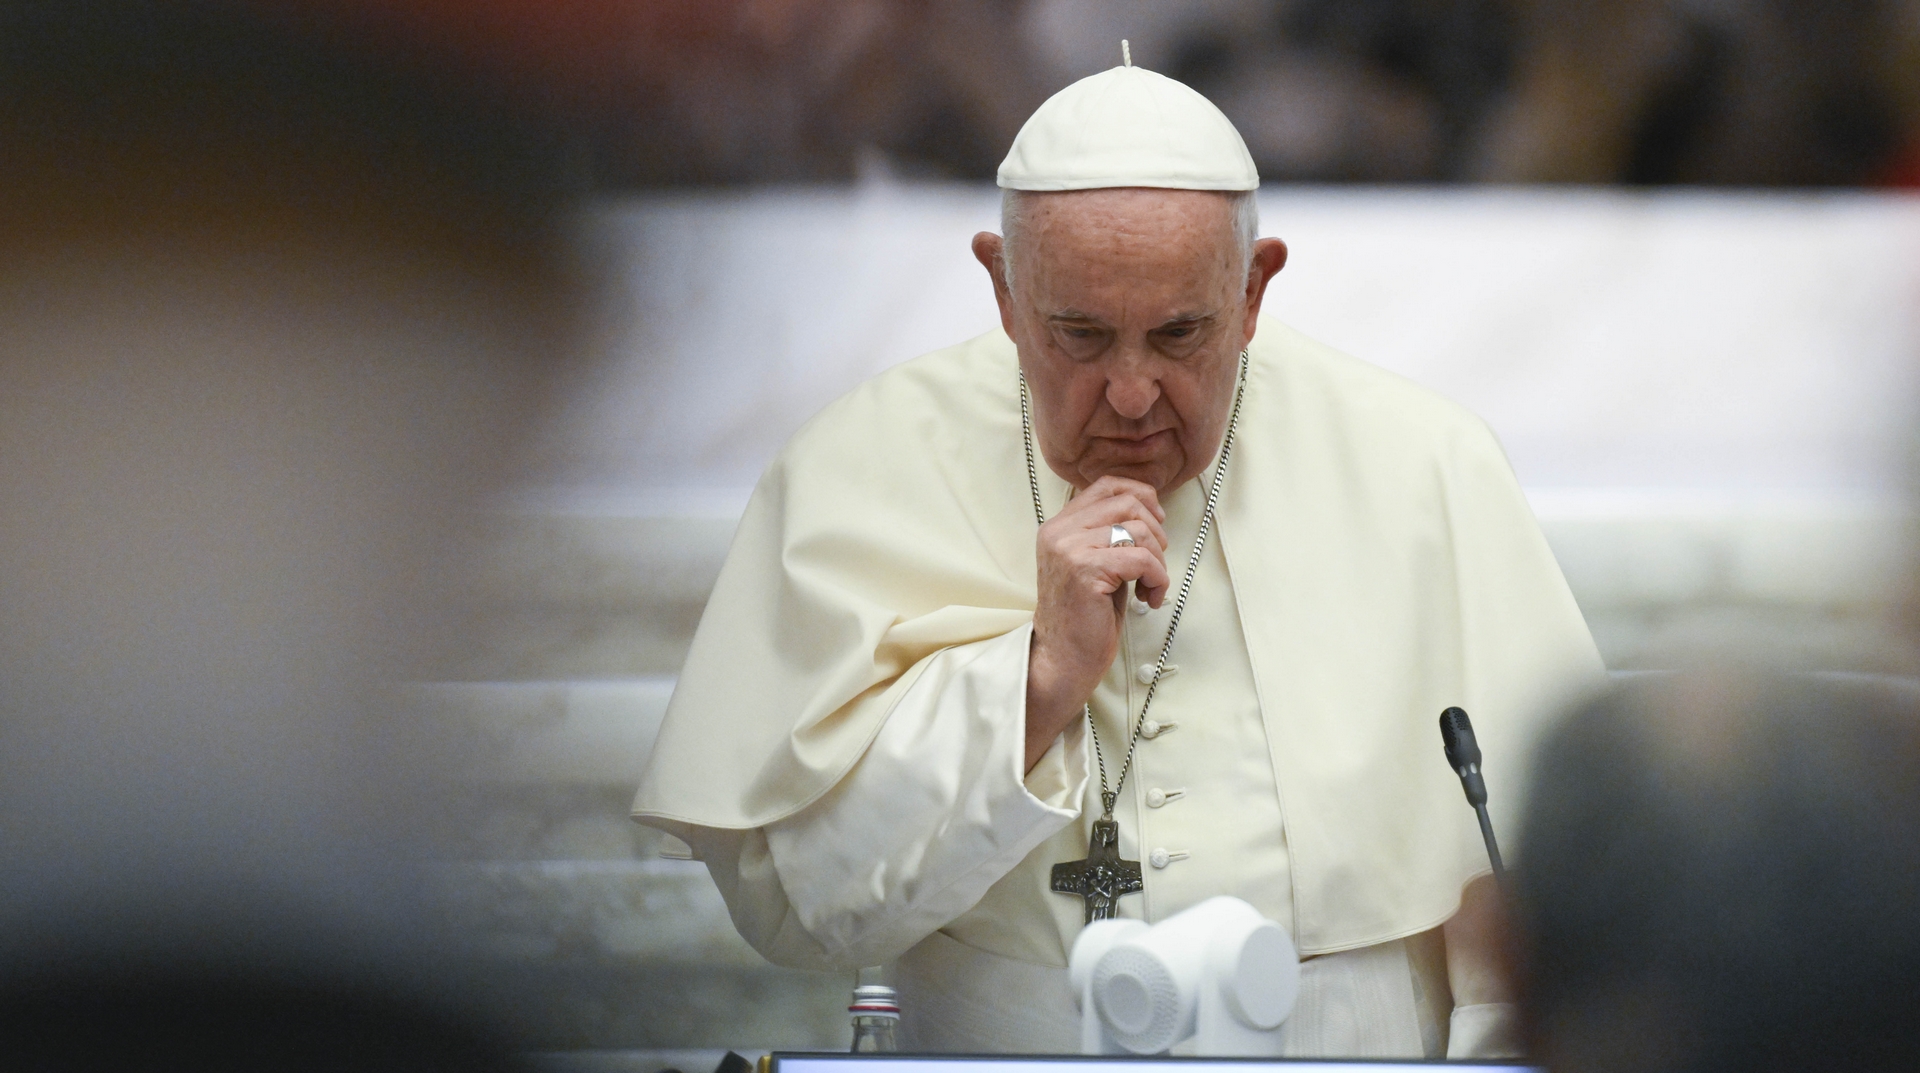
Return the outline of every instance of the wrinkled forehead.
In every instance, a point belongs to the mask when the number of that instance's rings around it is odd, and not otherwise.
[[[1234,242],[1234,196],[1224,192],[1131,187],[1053,192],[1022,192],[1016,195],[1018,230],[1042,246],[1051,241],[1084,241],[1104,236],[1134,236],[1162,241],[1180,241],[1231,249]]]
[[[1007,266],[1009,284],[1032,299],[1075,303],[1085,300],[1087,287],[1104,290],[1110,300],[1130,295],[1153,304],[1196,308],[1215,305],[1239,287],[1245,267],[1245,252],[1238,240],[1236,204],[1231,195],[1204,191],[1124,188],[1065,192],[1023,193],[1009,200]]]

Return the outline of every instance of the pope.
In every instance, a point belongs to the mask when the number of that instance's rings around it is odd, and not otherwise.
[[[1303,957],[1301,999],[1285,1031],[1289,1054],[1410,1057],[1501,1053],[1512,1021],[1492,953],[1486,853],[1434,729],[1443,707],[1465,706],[1478,728],[1497,810],[1520,800],[1512,780],[1545,713],[1604,674],[1588,631],[1496,441],[1484,424],[1452,404],[1259,315],[1288,248],[1258,234],[1255,166],[1227,117],[1187,86],[1127,63],[1064,88],[1028,119],[1001,167],[1002,229],[972,241],[999,305],[1000,329],[886,371],[826,408],[794,437],[757,486],[704,615],[634,805],[635,818],[683,838],[710,870],[743,937],[775,963],[822,969],[888,964],[903,1001],[902,1044],[914,1050],[1072,1052],[1080,1020],[1064,966],[1078,929],[1104,915],[1160,920],[1215,894],[1237,895],[1289,929]]]

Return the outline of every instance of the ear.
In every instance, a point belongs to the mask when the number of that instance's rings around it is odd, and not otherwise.
[[[971,246],[975,258],[987,271],[990,277],[1004,332],[1011,338],[1013,333],[1012,307],[1010,290],[1006,282],[1003,238],[991,232],[980,232],[974,236]]]
[[[1267,284],[1284,266],[1288,257],[1288,249],[1284,242],[1274,237],[1256,241],[1247,279],[1245,337],[1242,348],[1253,339]]]

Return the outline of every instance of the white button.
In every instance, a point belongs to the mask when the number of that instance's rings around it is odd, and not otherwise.
[[[1145,685],[1151,684],[1154,680],[1155,665],[1151,663],[1142,663],[1136,669],[1136,677],[1140,684]],[[1179,666],[1170,663],[1161,668],[1160,677],[1163,680],[1176,674],[1179,670]]]
[[[1172,801],[1184,796],[1184,789],[1167,790],[1155,787],[1148,790],[1145,796],[1148,807],[1153,808],[1159,808]]]
[[[1157,869],[1164,869],[1172,862],[1186,858],[1190,855],[1184,851],[1170,851],[1164,848],[1156,848],[1151,851],[1148,858],[1151,866]]]
[[[1136,598],[1129,598],[1129,602],[1130,611],[1136,615],[1145,615],[1150,612],[1151,608],[1147,603]]]
[[[1149,739],[1156,738],[1162,734],[1176,729],[1179,724],[1173,720],[1163,723],[1149,719],[1144,722],[1141,727],[1141,737]]]

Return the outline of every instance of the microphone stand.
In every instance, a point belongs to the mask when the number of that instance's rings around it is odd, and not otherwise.
[[[1475,810],[1496,883],[1504,888],[1504,865],[1487,809],[1487,791],[1480,767],[1482,757],[1468,715],[1461,707],[1446,708],[1440,715],[1439,723],[1447,760],[1460,779],[1468,802]]]
[[[1475,804],[1476,814],[1490,860],[1493,872],[1497,883],[1504,886],[1504,868],[1503,861],[1491,824],[1485,803]]]

